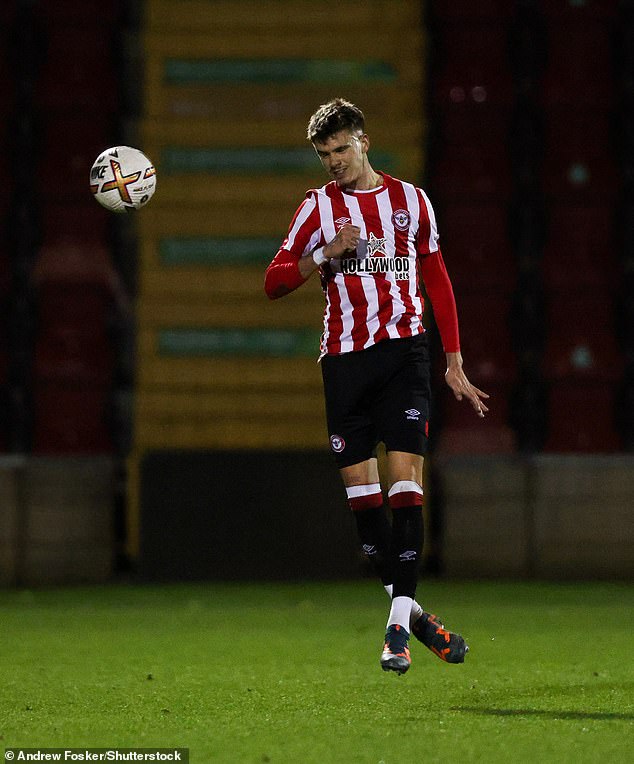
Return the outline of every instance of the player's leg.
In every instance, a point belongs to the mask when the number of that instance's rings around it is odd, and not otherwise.
[[[377,357],[376,348],[366,351],[326,357],[321,361],[330,443],[345,486],[350,506],[354,515],[361,544],[387,590],[392,586],[392,570],[391,527],[384,510],[375,452],[378,436],[370,402],[374,397],[374,391],[385,372],[384,364]],[[399,648],[395,658],[400,664],[393,669],[402,672],[409,666],[409,654],[405,643],[405,653]]]
[[[394,572],[394,583],[392,605],[388,619],[388,633],[395,628],[406,629],[442,660],[449,663],[462,663],[468,648],[462,636],[445,629],[443,623],[434,614],[424,611],[414,600],[424,539],[424,529],[422,512],[423,502],[423,458],[415,454],[392,451],[388,453],[389,487],[388,495],[393,516],[392,549]]]
[[[392,526],[385,511],[376,458],[374,457],[361,463],[339,469],[345,488],[349,505],[354,517],[358,536],[362,550],[383,584],[391,600],[393,595],[394,566],[392,544]],[[424,610],[413,598],[411,606],[410,621],[418,619]]]
[[[360,463],[340,468],[340,472],[345,488],[349,506],[354,518],[361,548],[386,589],[392,585],[391,526],[385,511],[376,458],[372,457]]]
[[[392,515],[392,533],[391,554],[393,570],[393,583],[392,602],[387,626],[398,625],[409,632],[412,615],[418,616],[422,610],[412,614],[423,544],[423,519],[422,515],[423,495],[422,481],[423,471],[423,457],[418,454],[395,451],[389,451],[387,456],[389,488],[388,499]]]
[[[462,637],[444,630],[442,623],[434,616],[416,605],[414,600],[423,545],[423,462],[427,449],[430,394],[428,357],[425,336],[420,336],[396,343],[395,364],[399,364],[379,406],[380,430],[388,452],[389,501],[393,516],[392,552],[394,569],[394,592],[388,625],[407,629],[442,659],[448,662],[461,662],[467,649]],[[406,616],[410,596],[413,602],[408,623]]]
[[[410,667],[408,644],[412,618],[416,620],[423,611],[414,601],[423,540],[422,503],[423,499],[422,482],[424,455],[427,449],[427,424],[429,417],[429,367],[425,336],[419,336],[387,342],[382,349],[382,364],[385,370],[385,381],[374,397],[373,420],[386,447],[388,466],[388,499],[392,515],[391,559],[393,570],[393,588],[384,649],[381,658],[381,664],[384,669],[402,673]]]
[[[384,585],[391,585],[390,550],[391,527],[384,509],[375,451],[378,440],[376,429],[369,414],[367,402],[376,371],[373,352],[363,351],[322,358],[322,368],[328,428],[331,448],[342,478],[349,504],[354,516],[361,546]]]

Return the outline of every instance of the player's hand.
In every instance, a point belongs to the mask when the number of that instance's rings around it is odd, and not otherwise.
[[[357,226],[350,224],[344,224],[336,235],[324,248],[324,255],[330,259],[337,259],[350,252],[355,251],[360,241],[361,229]]]
[[[488,407],[484,404],[483,399],[488,399],[489,395],[480,390],[470,383],[462,367],[462,358],[460,353],[447,353],[447,370],[445,374],[445,379],[458,401],[466,397],[476,412],[480,417],[484,417],[485,413],[489,411]]]

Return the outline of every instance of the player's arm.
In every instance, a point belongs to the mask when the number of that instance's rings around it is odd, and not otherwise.
[[[454,292],[439,248],[436,252],[420,255],[421,275],[434,312],[435,318],[446,355],[447,365],[445,380],[452,390],[457,400],[467,398],[479,416],[483,417],[488,410],[482,399],[489,399],[488,395],[471,384],[463,370],[463,363],[460,347],[457,312]]]
[[[266,269],[265,276],[264,288],[267,295],[271,300],[277,299],[286,295],[293,291],[303,284],[307,277],[303,276],[298,265],[301,258],[297,255],[286,249],[280,248],[272,261]]]
[[[265,276],[265,289],[267,296],[271,299],[276,299],[290,293],[300,286],[319,268],[331,260],[342,257],[346,252],[356,249],[359,242],[360,231],[358,227],[347,224],[343,226],[333,239],[325,245],[316,248],[300,256],[294,254],[287,249],[281,248],[267,269]]]
[[[359,243],[361,231],[359,227],[347,224],[340,229],[332,240],[327,244],[314,250],[300,259],[299,264],[299,270],[306,279],[322,265],[333,259],[339,259],[344,255],[355,250]]]

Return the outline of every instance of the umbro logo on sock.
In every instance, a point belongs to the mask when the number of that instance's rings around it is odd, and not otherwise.
[[[405,411],[408,420],[413,420],[418,421],[420,418],[421,413],[417,410],[414,408],[412,408]]]

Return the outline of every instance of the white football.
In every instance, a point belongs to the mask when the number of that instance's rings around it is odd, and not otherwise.
[[[127,146],[119,146],[105,150],[92,165],[90,176],[90,190],[100,204],[107,209],[116,213],[122,213],[137,210],[146,205],[152,197],[156,189],[156,171],[151,161],[140,150]]]

